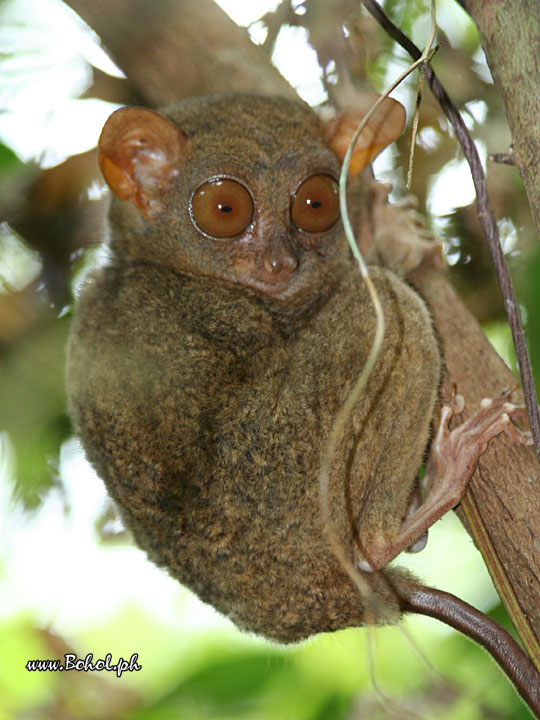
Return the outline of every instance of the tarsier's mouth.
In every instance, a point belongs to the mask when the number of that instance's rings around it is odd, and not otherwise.
[[[251,277],[244,283],[255,290],[268,296],[278,296],[286,292],[292,286],[292,278],[279,282],[269,282]]]
[[[295,285],[300,271],[300,262],[295,258],[294,264],[292,263],[278,267],[272,267],[263,264],[262,267],[252,268],[250,272],[241,276],[240,283],[248,286],[265,295],[275,297],[284,293]]]

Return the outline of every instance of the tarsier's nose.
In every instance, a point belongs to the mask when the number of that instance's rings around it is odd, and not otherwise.
[[[280,284],[288,281],[294,274],[298,267],[298,260],[289,244],[286,240],[279,240],[272,243],[266,250],[263,256],[260,272],[260,280],[266,283],[273,284]]]

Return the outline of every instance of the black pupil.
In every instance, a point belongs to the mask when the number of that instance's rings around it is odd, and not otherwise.
[[[312,208],[317,209],[323,206],[321,201],[313,201],[312,204]]]
[[[232,212],[232,207],[229,205],[218,204],[218,209],[222,212],[223,212],[227,213]]]

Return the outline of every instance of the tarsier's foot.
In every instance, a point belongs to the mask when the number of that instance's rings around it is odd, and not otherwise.
[[[404,520],[405,521],[414,516],[423,503],[423,494],[419,482],[411,497]],[[417,553],[423,550],[427,544],[428,538],[428,532],[427,530],[409,546],[406,548],[406,552],[411,553]]]
[[[424,482],[424,487],[429,491],[428,500],[431,493],[447,497],[448,503],[453,496],[456,504],[462,499],[469,480],[476,468],[481,454],[485,451],[490,440],[502,432],[506,433],[517,444],[531,445],[533,441],[530,432],[520,430],[510,421],[510,416],[523,416],[524,408],[509,402],[510,392],[506,390],[493,399],[487,398],[482,400],[478,409],[465,421],[453,429],[448,429],[451,418],[464,408],[463,398],[458,395],[454,396],[451,403],[442,407],[438,431],[434,439]]]
[[[517,428],[509,418],[524,415],[524,408],[509,402],[510,392],[504,391],[495,398],[482,400],[478,409],[465,421],[450,431],[449,424],[453,416],[463,409],[463,399],[458,395],[453,396],[451,404],[442,406],[438,430],[434,438],[423,484],[427,492],[425,502],[413,512],[408,513],[397,537],[364,539],[365,552],[357,562],[358,567],[365,571],[380,570],[406,548],[414,547],[425,534],[429,527],[460,502],[466,491],[468,483],[476,468],[481,455],[486,449],[491,439],[504,431],[516,444],[533,445],[531,433]]]

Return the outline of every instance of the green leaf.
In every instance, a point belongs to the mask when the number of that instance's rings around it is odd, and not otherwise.
[[[23,164],[15,153],[7,146],[1,143],[0,144],[0,176],[14,170],[15,169],[23,166]]]

